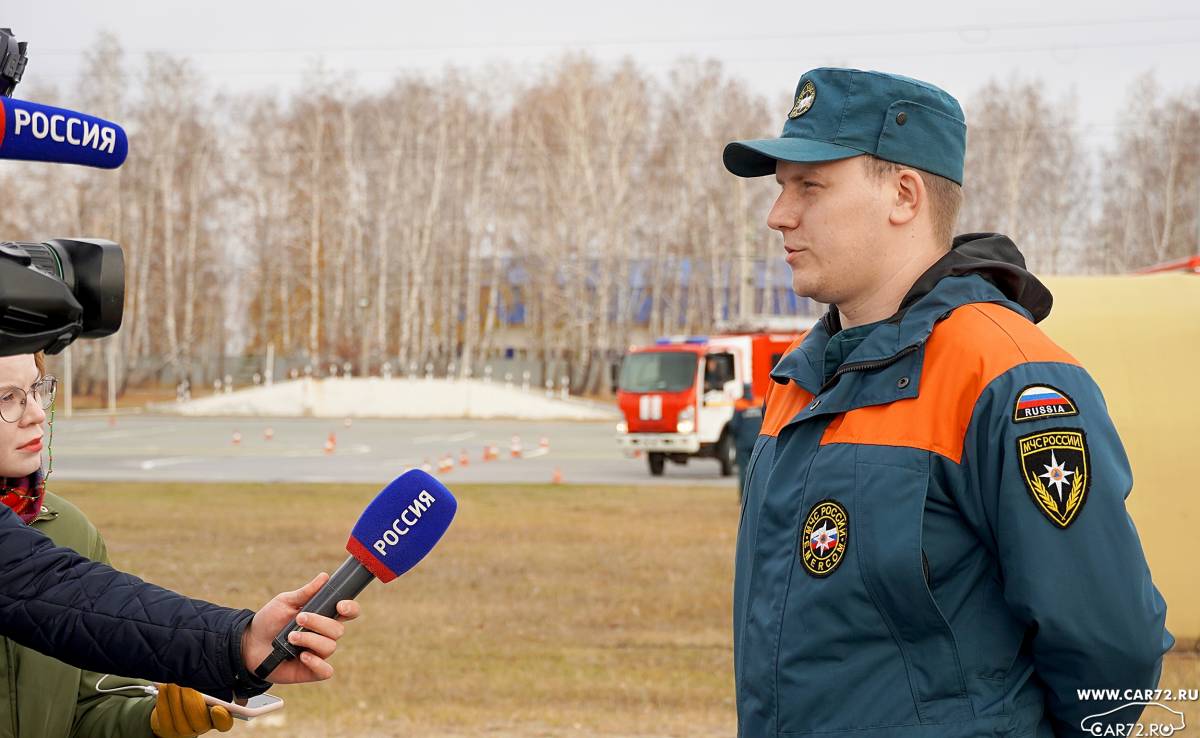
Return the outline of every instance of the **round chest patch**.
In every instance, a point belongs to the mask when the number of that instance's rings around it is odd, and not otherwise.
[[[800,557],[805,569],[810,575],[820,578],[830,575],[840,564],[844,557],[848,543],[848,516],[844,507],[836,500],[828,499],[816,503],[807,515],[802,532]]]

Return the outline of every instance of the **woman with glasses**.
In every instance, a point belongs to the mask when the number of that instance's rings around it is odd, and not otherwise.
[[[154,697],[149,683],[117,678],[75,668],[4,638],[0,642],[0,738],[175,737],[200,735],[214,728],[227,732],[233,723],[225,708],[205,706],[200,693],[174,685],[161,685]],[[109,563],[105,545],[97,530],[75,506],[47,490],[41,451],[48,448],[47,413],[53,410],[57,381],[45,373],[44,356],[40,354],[0,357],[0,491],[0,500],[26,523],[54,541],[96,561]]]

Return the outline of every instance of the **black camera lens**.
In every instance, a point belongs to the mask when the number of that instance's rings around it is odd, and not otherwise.
[[[79,337],[100,338],[116,333],[122,322],[124,295],[124,257],[119,245],[107,240],[61,238],[39,243],[25,242],[7,242],[0,244],[0,356],[44,350],[56,354]]]
[[[60,238],[41,243],[21,243],[31,258],[31,267],[39,269],[63,281],[70,289],[83,308],[81,338],[98,338],[110,335],[118,330],[122,322],[124,295],[124,262],[122,250],[116,243],[101,239],[72,239]]]

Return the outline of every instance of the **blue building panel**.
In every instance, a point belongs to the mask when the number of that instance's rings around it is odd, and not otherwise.
[[[812,313],[816,307],[810,299],[798,297],[791,291],[791,270],[781,258],[754,259],[751,268],[755,305],[751,306],[751,313],[779,315],[802,315]],[[497,318],[506,325],[523,325],[527,319],[522,293],[531,285],[531,273],[520,260],[509,258],[497,273],[490,273],[484,276],[485,285],[491,285],[490,278],[497,275],[504,280],[508,289],[501,289],[497,306]],[[673,324],[682,329],[688,305],[688,287],[693,276],[708,280],[708,274],[688,256],[666,261],[658,271],[661,275],[660,299],[667,300],[676,287],[680,288],[681,305],[663,305]],[[630,292],[625,308],[633,313],[633,321],[638,324],[648,324],[653,309],[652,298],[656,270],[652,259],[637,259],[630,262],[628,279]],[[606,266],[596,259],[587,262],[582,299],[598,303],[600,296],[597,292],[600,270]],[[726,285],[718,289],[714,297],[719,301],[719,313],[725,320],[732,319],[737,290]],[[552,278],[560,287],[568,283],[567,269],[558,266]],[[611,296],[608,320],[617,320],[619,307],[615,292]]]

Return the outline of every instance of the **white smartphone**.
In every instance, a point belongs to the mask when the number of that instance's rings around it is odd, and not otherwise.
[[[202,695],[206,704],[225,707],[235,719],[246,720],[281,709],[284,705],[282,698],[268,694],[263,694],[250,698],[244,706],[238,704],[224,701],[206,694]]]

